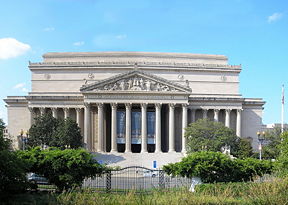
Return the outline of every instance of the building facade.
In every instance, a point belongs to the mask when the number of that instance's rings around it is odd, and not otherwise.
[[[21,146],[18,138],[20,130],[28,130],[33,122],[34,118],[47,112],[51,112],[55,118],[74,118],[81,128],[86,149],[92,152],[98,152],[97,156],[108,163],[120,164],[129,161],[133,164],[145,165],[144,161],[151,161],[151,157],[159,162],[159,165],[179,160],[186,151],[185,146],[184,127],[202,117],[221,122],[226,126],[234,129],[239,137],[251,138],[253,147],[257,148],[257,133],[262,127],[262,112],[264,103],[262,99],[256,98],[243,98],[239,92],[239,75],[241,71],[241,65],[229,65],[227,56],[220,55],[185,54],[171,53],[119,52],[92,52],[90,53],[47,53],[43,55],[43,62],[29,63],[29,68],[32,74],[32,89],[28,96],[8,96],[5,100],[8,110],[8,126],[9,134],[14,140],[14,146],[19,148]]]

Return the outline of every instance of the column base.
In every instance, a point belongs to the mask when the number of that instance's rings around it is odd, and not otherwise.
[[[110,153],[114,154],[119,152],[116,150],[112,150],[111,149]]]
[[[176,153],[176,151],[174,150],[168,150],[168,153]]]
[[[162,151],[158,150],[153,153],[158,154],[164,153]]]

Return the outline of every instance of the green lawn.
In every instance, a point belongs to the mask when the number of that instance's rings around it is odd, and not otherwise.
[[[259,183],[231,183],[225,184],[221,183],[215,184],[207,184],[199,186],[196,193],[192,193],[186,190],[157,190],[147,193],[137,193],[132,191],[127,193],[102,193],[87,189],[85,190],[76,190],[68,192],[64,192],[60,194],[47,192],[29,193],[10,196],[5,198],[1,198],[0,204],[41,204],[85,205],[106,205],[123,205],[156,204],[171,205],[202,204],[270,204],[280,205],[288,203],[288,178],[284,179],[280,179],[269,182]]]

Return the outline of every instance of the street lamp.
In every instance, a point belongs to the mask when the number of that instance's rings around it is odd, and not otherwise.
[[[262,146],[265,139],[265,132],[263,131],[264,132],[259,132],[258,130],[257,134],[259,143],[259,159],[262,160]]]

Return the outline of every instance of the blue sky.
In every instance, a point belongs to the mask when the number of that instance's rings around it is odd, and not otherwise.
[[[244,97],[261,97],[266,101],[263,122],[268,123],[280,122],[281,102],[281,85],[284,84],[288,94],[288,66],[286,62],[288,58],[288,2],[284,0],[180,0],[123,0],[119,1],[103,0],[14,0],[8,1],[0,0],[0,73],[1,77],[0,86],[0,98],[2,99],[9,95],[26,95],[31,89],[30,74],[27,61],[38,62],[42,60],[42,55],[47,52],[108,51],[139,51],[219,54],[228,55],[230,64],[242,64],[242,72],[240,76],[240,91]],[[1,99],[0,106],[0,118],[7,122],[7,112],[4,103]],[[287,111],[285,117],[288,122]]]

